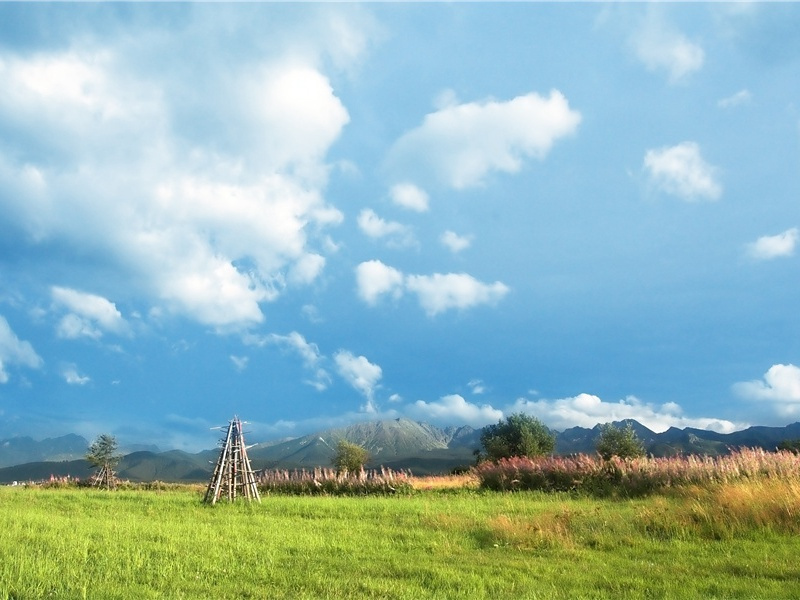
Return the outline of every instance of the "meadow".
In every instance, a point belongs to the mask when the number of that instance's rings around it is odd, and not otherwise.
[[[677,488],[661,494],[632,498],[600,498],[566,492],[501,492],[477,489],[467,478],[415,480],[401,494],[356,496],[264,494],[261,503],[202,504],[203,487],[171,486],[110,492],[88,488],[0,487],[0,599],[70,598],[399,598],[549,598],[796,598],[800,593],[800,483],[794,478],[767,477]]]

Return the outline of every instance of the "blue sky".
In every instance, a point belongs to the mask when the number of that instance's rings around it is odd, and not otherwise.
[[[213,427],[237,414],[249,422],[253,441],[293,436],[361,420],[407,417],[440,425],[486,425],[514,412],[531,413],[555,429],[634,417],[654,430],[690,426],[727,432],[751,425],[785,425],[800,414],[800,258],[800,4],[673,4],[0,4],[0,9],[0,437],[113,433],[121,440],[192,450],[214,446]]]

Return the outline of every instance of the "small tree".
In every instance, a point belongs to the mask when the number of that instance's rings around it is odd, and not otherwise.
[[[336,453],[333,459],[333,464],[339,473],[346,472],[356,472],[360,471],[369,459],[369,454],[367,450],[361,446],[343,439],[337,445]]]
[[[534,417],[521,413],[513,414],[493,425],[486,427],[480,437],[481,443],[485,449],[487,459],[494,461],[504,458],[515,457],[533,457],[551,454],[555,447],[555,437],[544,424]]]
[[[604,460],[608,460],[613,456],[617,456],[621,458],[634,458],[644,456],[645,452],[644,443],[639,439],[630,422],[623,428],[617,427],[610,423],[607,423],[601,426],[601,430],[595,442],[595,446],[596,450]]]
[[[101,434],[89,447],[85,458],[92,466],[100,470],[93,477],[94,484],[110,488],[115,487],[115,478],[113,470],[119,462],[121,457],[117,452],[117,442],[115,437],[107,434]]]

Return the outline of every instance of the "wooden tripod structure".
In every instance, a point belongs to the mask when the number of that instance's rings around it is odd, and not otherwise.
[[[109,462],[104,462],[99,471],[92,476],[90,481],[93,486],[109,489],[116,489],[116,477],[111,465]]]
[[[249,501],[253,500],[260,501],[255,474],[252,469],[248,456],[242,429],[242,422],[238,417],[234,417],[229,423],[226,436],[221,440],[221,451],[205,495],[204,501],[213,505],[221,498],[226,498],[230,501],[234,501],[239,495]]]

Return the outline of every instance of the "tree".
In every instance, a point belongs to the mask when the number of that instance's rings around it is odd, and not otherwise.
[[[645,452],[644,443],[639,439],[630,422],[623,428],[617,427],[610,423],[607,423],[601,426],[601,430],[595,442],[595,447],[597,451],[604,460],[608,460],[613,456],[617,456],[621,458],[634,458],[644,456]]]
[[[338,472],[355,472],[360,471],[369,459],[369,454],[367,450],[361,446],[343,439],[337,445],[336,453],[332,461]]]
[[[86,455],[86,459],[93,467],[101,467],[105,465],[116,466],[121,458],[117,453],[117,442],[115,437],[107,434],[100,434],[90,446]]]
[[[493,425],[486,427],[480,437],[481,443],[485,449],[487,458],[492,461],[517,456],[532,457],[551,454],[555,447],[555,437],[544,424],[534,417],[521,413],[513,414]]]
[[[89,447],[85,458],[92,466],[100,469],[92,478],[95,485],[111,488],[115,487],[115,478],[113,470],[119,462],[121,457],[117,452],[117,442],[115,437],[107,434],[101,434]]]
[[[781,441],[777,446],[778,451],[787,451],[791,452],[795,454],[800,454],[800,439],[789,439]]]

